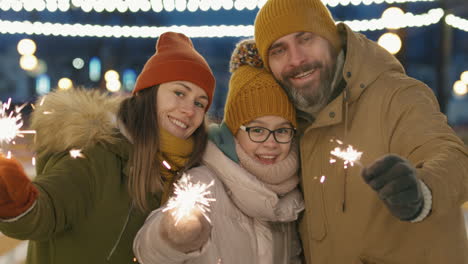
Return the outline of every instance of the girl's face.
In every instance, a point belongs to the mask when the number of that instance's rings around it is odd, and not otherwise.
[[[197,85],[187,81],[172,81],[160,85],[157,94],[157,113],[159,126],[178,138],[185,139],[191,136],[196,129],[202,124],[207,106],[209,101],[207,94],[202,88]]]
[[[276,138],[283,142],[287,142],[293,127],[289,121],[279,116],[263,116],[252,121],[244,125],[244,129],[249,130],[249,132],[239,128],[236,138],[244,151],[252,158],[265,165],[270,165],[283,160],[288,156],[291,146],[291,140],[287,143],[278,143],[275,139],[274,135],[267,130],[276,131]],[[251,140],[261,141],[265,138],[267,134],[269,134],[267,139],[261,143],[257,143]]]

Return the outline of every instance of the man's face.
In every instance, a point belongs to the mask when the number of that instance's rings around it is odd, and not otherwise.
[[[325,39],[311,32],[296,32],[284,36],[275,41],[271,46],[268,53],[269,66],[274,76],[283,87],[297,108],[302,109],[312,109],[317,112],[325,106],[330,98],[332,90],[330,86],[333,80],[336,62],[336,55],[330,43]]]

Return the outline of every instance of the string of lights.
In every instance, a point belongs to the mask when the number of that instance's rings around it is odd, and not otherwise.
[[[445,22],[449,25],[455,28],[459,29],[463,31],[468,32],[468,19],[466,19],[456,16],[452,14],[448,14],[445,19]]]
[[[80,9],[85,12],[119,12],[123,13],[128,12],[175,12],[173,11],[181,12],[188,11],[192,12],[201,11],[207,11],[230,10],[234,9],[239,11],[260,8],[265,4],[266,0],[0,0],[0,10],[7,11],[11,10],[16,12],[23,11],[32,12],[30,11],[66,12],[72,9]],[[413,2],[434,2],[437,0],[322,0],[323,4],[333,7],[340,5],[345,6],[352,5],[356,6],[360,5],[383,4],[393,4]]]
[[[42,22],[0,20],[0,34],[16,34],[39,35],[53,36],[76,37],[122,38],[154,38],[164,32],[169,31],[181,32],[193,38],[249,37],[253,36],[254,30],[253,25],[228,25],[206,26],[167,26],[163,27],[149,26],[119,26],[80,24],[66,24]],[[391,28],[393,29],[411,27],[421,27],[433,24],[438,23],[444,14],[443,10],[439,8],[435,8],[430,10],[426,13],[416,15],[408,12],[393,18],[386,16],[378,19],[343,21],[356,31],[369,31],[382,30],[386,28]],[[453,15],[448,15],[446,20],[448,24],[468,32],[468,25],[467,20]]]

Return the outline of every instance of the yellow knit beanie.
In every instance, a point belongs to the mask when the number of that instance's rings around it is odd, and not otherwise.
[[[280,116],[291,122],[294,127],[297,126],[296,121],[295,110],[286,93],[275,80],[273,76],[263,68],[263,63],[260,58],[253,38],[239,42],[232,54],[230,64],[231,78],[229,84],[229,89],[225,105],[224,120],[231,132],[236,135],[241,125],[245,124],[259,117],[270,115]]]
[[[265,63],[265,67],[269,70],[268,55],[268,51],[273,42],[286,35],[296,32],[312,32],[328,40],[338,53],[342,45],[336,25],[329,11],[320,0],[268,0],[258,13],[255,20],[255,39],[261,57]]]

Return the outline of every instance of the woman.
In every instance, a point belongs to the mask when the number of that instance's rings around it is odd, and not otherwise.
[[[287,96],[270,74],[263,70],[253,40],[247,40],[238,44],[231,60],[231,77],[225,110],[224,121],[221,126],[210,130],[210,140],[203,158],[204,166],[191,169],[185,179],[193,184],[206,184],[210,193],[206,198],[215,199],[210,205],[207,220],[199,209],[194,209],[191,214],[179,220],[171,214],[177,209],[165,210],[161,208],[151,214],[135,238],[134,251],[140,264],[171,263],[241,263],[246,264],[299,263],[300,246],[294,222],[304,207],[302,197],[297,187],[298,181],[298,154],[293,142],[296,123],[294,109]]]
[[[194,48],[191,40],[182,34],[168,32],[159,37],[156,47],[156,52],[147,62],[137,80],[132,96],[124,99],[112,98],[99,93],[82,90],[51,93],[38,104],[32,118],[32,126],[36,131],[37,175],[33,182],[27,178],[20,164],[13,159],[0,158],[0,219],[0,230],[8,236],[30,240],[27,259],[27,264],[61,264],[106,263],[127,264],[133,262],[132,243],[135,235],[151,210],[160,206],[169,192],[169,188],[179,172],[198,164],[206,144],[206,131],[203,125],[205,113],[211,103],[215,82],[214,76],[205,60]],[[172,168],[168,170],[162,162]]]

